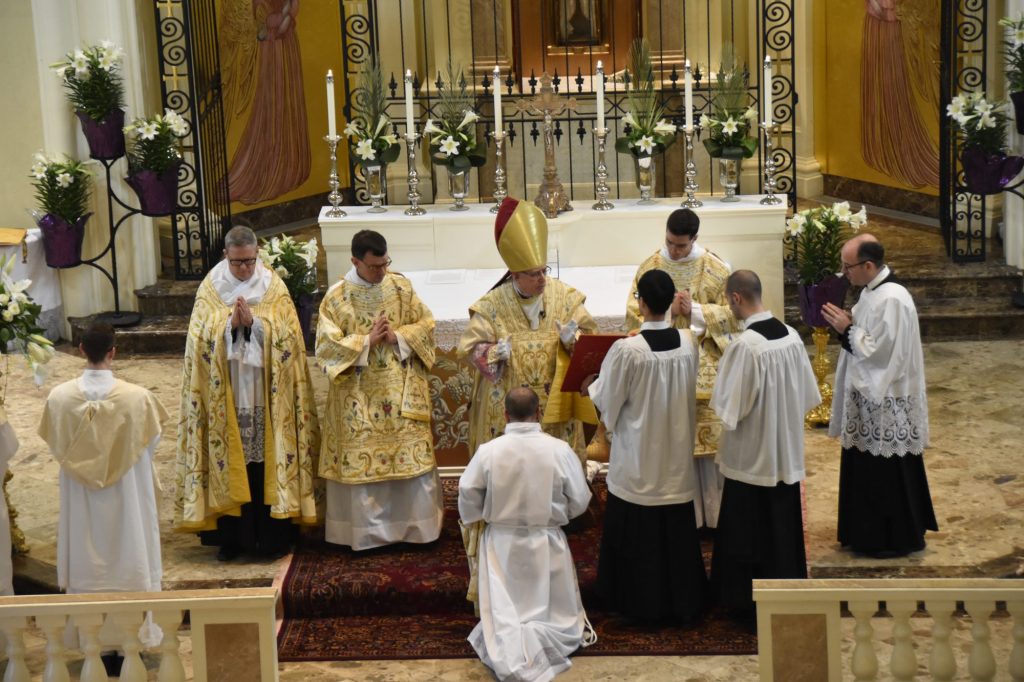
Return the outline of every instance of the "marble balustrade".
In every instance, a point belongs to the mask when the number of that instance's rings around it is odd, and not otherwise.
[[[245,588],[143,593],[102,593],[13,597],[0,597],[0,630],[6,639],[7,667],[3,682],[23,682],[40,678],[46,682],[63,682],[71,679],[67,663],[66,633],[77,630],[79,646],[84,658],[79,679],[85,682],[102,682],[108,679],[99,654],[111,648],[108,633],[113,632],[119,640],[124,659],[120,679],[126,682],[140,682],[149,678],[140,654],[142,649],[138,633],[148,611],[162,632],[158,678],[161,682],[185,682],[186,672],[180,651],[179,629],[187,613],[190,630],[192,679],[198,682],[209,680],[219,682],[275,682],[279,680],[275,628],[276,588]],[[26,663],[25,631],[34,626],[46,637],[46,669],[30,671]],[[100,637],[101,629],[104,633],[102,646]]]
[[[929,652],[921,661],[934,680],[952,680],[958,675],[954,652],[968,646],[967,672],[972,680],[1010,679],[1024,682],[1024,580],[964,579],[818,579],[810,580],[754,580],[754,599],[757,604],[758,655],[762,682],[799,679],[836,680],[848,679],[851,673],[855,680],[891,679],[910,682],[919,672],[919,651]],[[990,617],[1004,617],[1003,607],[1013,621],[1008,659],[997,662],[991,640]],[[852,629],[853,644],[847,661],[842,658],[844,631],[840,619],[844,602],[855,623]],[[880,661],[881,639],[872,620],[884,617],[891,619],[891,642],[887,642],[888,661]],[[952,637],[955,619],[969,621],[969,643]],[[923,625],[930,619],[930,629]]]

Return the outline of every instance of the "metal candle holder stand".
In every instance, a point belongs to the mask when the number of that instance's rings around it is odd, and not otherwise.
[[[607,198],[609,191],[607,183],[608,176],[606,160],[606,139],[608,132],[608,127],[602,128],[594,128],[593,131],[597,139],[597,163],[595,173],[595,190],[597,201],[592,205],[592,209],[600,211],[612,210],[615,206]]]
[[[693,158],[693,139],[696,127],[695,126],[688,129],[684,127],[684,133],[686,149],[685,180],[685,186],[686,198],[681,205],[692,209],[702,206],[703,202],[695,197],[698,187],[696,180],[697,171]]]
[[[339,207],[341,200],[341,195],[338,190],[339,186],[339,181],[337,169],[337,148],[340,137],[336,135],[326,135],[323,139],[328,143],[330,160],[329,187],[331,191],[328,196],[331,207],[326,213],[326,217],[333,218],[338,218],[347,216],[346,212]]]
[[[766,196],[761,199],[760,205],[777,205],[783,202],[775,193],[776,183],[775,176],[776,167],[773,159],[771,134],[778,124],[763,122],[760,125],[765,134],[765,149],[764,182],[765,192]]]
[[[496,152],[496,165],[494,173],[495,183],[495,189],[493,195],[495,203],[490,210],[491,213],[497,213],[503,200],[507,197],[506,182],[506,172],[503,157],[503,143],[507,133],[502,129],[496,129],[492,134],[495,142]]]
[[[419,180],[416,168],[416,145],[420,135],[413,130],[404,135],[407,143],[408,159],[408,191],[407,196],[410,205],[404,212],[405,215],[414,216],[424,215],[426,213],[425,209],[419,206],[419,202],[421,195],[418,189]]]

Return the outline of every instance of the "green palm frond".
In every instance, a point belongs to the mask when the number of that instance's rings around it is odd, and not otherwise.
[[[364,130],[373,131],[382,115],[387,113],[386,94],[383,74],[378,60],[375,55],[364,64],[359,73],[359,86],[363,94],[358,102],[357,111],[362,120]]]
[[[630,47],[627,62],[631,80],[627,90],[627,100],[629,109],[640,128],[647,130],[652,129],[654,125],[663,116],[663,108],[659,103],[654,81],[654,74],[649,43],[645,38],[640,38],[633,41]]]
[[[466,112],[473,109],[473,97],[469,92],[467,83],[461,65],[453,65],[449,63],[442,79],[443,83],[438,94],[438,117],[444,124],[445,128],[454,129],[460,124]]]

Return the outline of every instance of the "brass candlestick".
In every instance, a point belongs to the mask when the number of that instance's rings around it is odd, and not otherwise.
[[[686,147],[685,182],[685,186],[686,198],[681,205],[688,208],[696,208],[702,206],[703,202],[695,197],[698,187],[695,179],[697,174],[695,164],[693,158],[693,139],[695,130],[692,126],[688,128],[684,127],[684,134]]]
[[[607,183],[608,176],[606,160],[606,139],[608,132],[608,127],[603,127],[592,130],[597,138],[598,147],[597,152],[597,163],[595,173],[595,192],[598,200],[592,205],[592,209],[600,211],[612,210],[615,206],[607,198],[609,191]]]
[[[489,212],[497,213],[502,202],[507,195],[506,184],[506,171],[504,166],[503,153],[503,143],[507,133],[502,129],[497,129],[492,133],[496,147],[495,188],[493,195],[495,203],[491,208]]]
[[[408,183],[409,187],[407,196],[409,200],[409,206],[404,212],[405,215],[414,216],[424,215],[426,213],[425,209],[419,206],[420,194],[418,187],[419,182],[415,159],[416,159],[416,145],[420,135],[414,131],[406,134],[405,137],[407,143],[408,157]]]
[[[776,124],[770,124],[764,121],[760,126],[765,134],[765,164],[764,171],[765,197],[761,199],[760,204],[765,205],[776,205],[782,203],[782,199],[775,195],[775,189],[776,185],[775,174],[776,168],[772,153],[772,148],[771,133],[777,128]]]
[[[812,369],[817,381],[819,390],[822,400],[821,404],[809,411],[805,417],[805,425],[810,426],[823,425],[827,426],[831,420],[831,409],[833,393],[833,389],[827,378],[831,368],[831,363],[827,353],[827,348],[830,336],[829,327],[813,327],[812,337],[816,350],[816,355],[812,362]]]
[[[328,144],[330,152],[330,167],[329,182],[330,192],[328,196],[331,207],[326,214],[326,217],[335,218],[345,217],[348,214],[339,207],[341,200],[341,195],[338,190],[339,184],[337,169],[337,147],[340,137],[336,135],[328,135],[323,138]]]

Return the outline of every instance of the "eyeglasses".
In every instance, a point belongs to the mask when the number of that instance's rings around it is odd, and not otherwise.
[[[257,260],[256,258],[250,258],[248,259],[229,259],[229,265],[239,267],[244,266],[254,266]]]
[[[392,259],[388,258],[384,263],[380,264],[371,264],[366,262],[365,260],[359,259],[363,264],[366,267],[372,271],[383,271],[387,269],[392,263]]]
[[[530,278],[537,279],[550,275],[551,271],[551,266],[546,266],[543,268],[538,270],[530,271],[525,271],[520,274]]]
[[[868,262],[868,260],[863,260],[856,263],[850,264],[843,263],[841,267],[842,272],[848,272],[854,268],[862,265]]]

